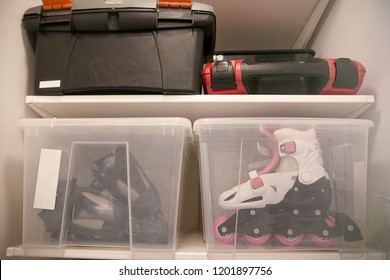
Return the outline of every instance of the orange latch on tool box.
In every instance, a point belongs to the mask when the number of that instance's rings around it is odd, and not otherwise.
[[[190,9],[192,6],[192,0],[160,0],[158,1],[158,5],[159,7],[168,8],[185,8]]]
[[[67,9],[71,9],[72,5],[72,0],[42,0],[43,6],[43,10],[56,10]]]

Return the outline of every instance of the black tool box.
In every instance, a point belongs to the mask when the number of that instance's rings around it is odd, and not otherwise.
[[[206,94],[300,94],[305,95],[310,94],[333,95],[350,95],[357,94],[362,84],[366,71],[365,67],[359,62],[348,58],[329,59],[315,57],[315,51],[310,49],[303,49],[301,50],[275,50],[251,52],[221,52],[214,55],[214,61],[206,65],[202,73],[204,88]]]
[[[73,0],[70,9],[54,6],[48,10],[40,6],[27,10],[23,17],[23,22],[36,55],[35,86],[34,95],[115,94],[200,94],[202,85],[201,73],[203,64],[211,61],[215,43],[215,16],[211,6],[186,0],[179,1],[133,0]]]

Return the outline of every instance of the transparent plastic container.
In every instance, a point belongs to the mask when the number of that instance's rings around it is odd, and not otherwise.
[[[193,146],[190,120],[178,118],[125,118],[121,119],[24,119],[19,121],[18,125],[24,132],[25,141],[24,176],[23,250],[29,255],[28,250],[32,250],[43,256],[51,256],[64,257],[68,248],[114,248],[128,253],[129,258],[172,258],[179,238],[179,214],[181,187],[188,154]],[[113,257],[108,254],[107,258]]]
[[[366,234],[367,160],[368,132],[373,123],[368,120],[344,119],[272,118],[218,118],[197,120],[194,124],[194,133],[199,152],[200,162],[204,233],[209,258],[248,258],[260,253],[270,253],[282,250],[295,251],[331,250],[340,253],[340,257],[358,257],[364,255]]]

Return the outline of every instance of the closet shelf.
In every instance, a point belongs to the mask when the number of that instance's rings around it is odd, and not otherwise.
[[[141,252],[133,256],[131,251],[124,249],[88,247],[70,247],[60,250],[56,247],[51,248],[37,247],[34,248],[30,247],[28,249],[22,246],[8,247],[6,257],[27,258],[60,258],[83,259],[148,259],[150,255],[143,256]],[[336,260],[346,258],[350,256],[341,254],[336,250],[311,250],[309,251],[289,250],[286,255],[286,251],[274,250],[267,250],[262,252],[257,251],[253,252],[237,253],[233,256],[237,259],[258,259],[271,260],[286,259],[295,260],[299,259],[304,260],[310,259],[325,260]],[[173,259],[180,260],[200,260],[213,259],[213,256],[208,256],[202,234],[201,232],[190,232],[185,234],[174,253]],[[350,257],[362,259],[379,259],[383,258],[381,251],[368,247],[366,252],[359,255],[353,254]],[[157,256],[154,253],[154,258]]]
[[[110,117],[184,117],[193,121],[200,118],[223,117],[299,117],[356,118],[370,106],[374,103],[374,96],[370,95],[251,95],[177,95],[173,96],[155,95],[119,95],[85,96],[27,96],[25,102],[42,117],[47,118],[89,117],[93,118]]]

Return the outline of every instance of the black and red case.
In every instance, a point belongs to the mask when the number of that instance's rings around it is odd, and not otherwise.
[[[221,53],[214,56],[214,62],[206,64],[202,73],[204,90],[206,94],[300,94],[305,95],[309,94],[332,95],[352,95],[357,93],[361,86],[366,71],[363,65],[359,62],[348,58],[328,59],[316,58],[313,50],[290,50],[286,51],[268,51],[253,53]]]

